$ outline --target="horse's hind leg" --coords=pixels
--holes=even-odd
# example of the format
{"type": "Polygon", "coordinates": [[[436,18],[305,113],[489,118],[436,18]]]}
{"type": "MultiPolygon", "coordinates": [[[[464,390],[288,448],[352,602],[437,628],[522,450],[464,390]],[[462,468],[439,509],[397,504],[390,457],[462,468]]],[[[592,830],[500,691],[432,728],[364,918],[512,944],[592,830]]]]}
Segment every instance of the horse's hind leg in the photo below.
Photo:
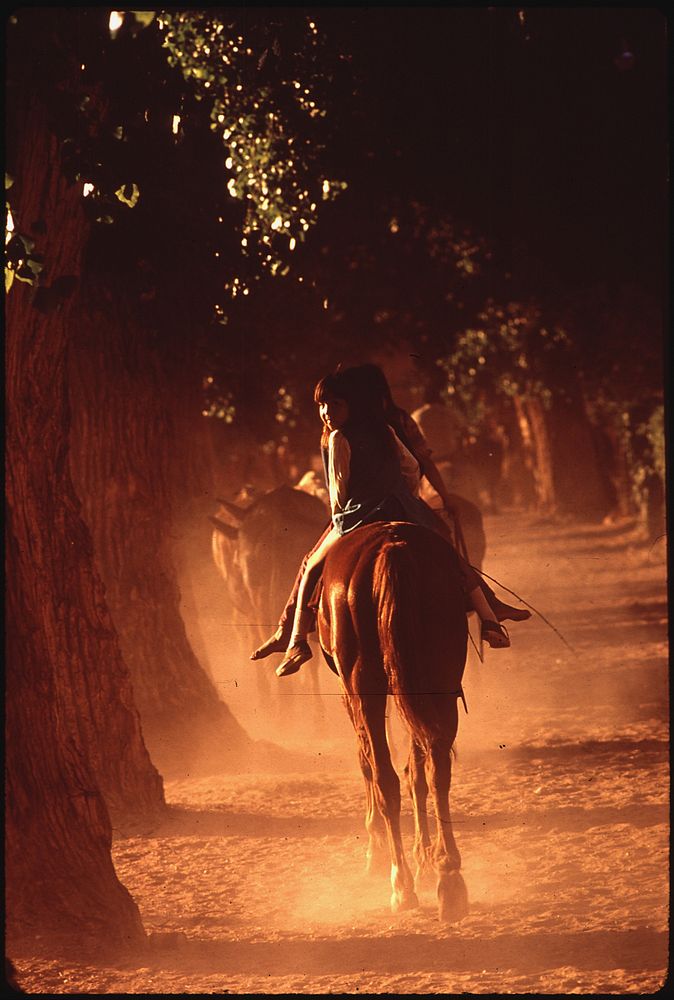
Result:
{"type": "Polygon", "coordinates": [[[426,754],[423,748],[416,740],[412,739],[406,773],[409,788],[413,804],[415,831],[413,855],[416,866],[415,883],[417,890],[423,876],[434,869],[431,848],[427,808],[428,788],[425,772],[425,764],[426,754]]]}
{"type": "Polygon", "coordinates": [[[400,810],[401,806],[400,783],[391,761],[385,726],[386,695],[371,695],[360,697],[360,708],[364,725],[370,742],[373,783],[375,801],[384,820],[388,838],[391,861],[391,905],[393,912],[418,906],[418,900],[414,890],[413,878],[404,854],[400,825],[400,810]]]}
{"type": "Polygon", "coordinates": [[[445,737],[434,740],[431,746],[427,764],[436,813],[437,833],[434,855],[438,876],[437,888],[440,920],[450,923],[461,919],[468,913],[468,900],[466,887],[460,871],[461,859],[453,834],[449,800],[451,780],[451,750],[458,724],[457,702],[453,699],[447,707],[447,716],[451,721],[451,728],[445,737]]]}
{"type": "Polygon", "coordinates": [[[371,764],[362,748],[359,751],[359,761],[365,781],[366,799],[366,809],[365,824],[368,835],[368,845],[366,855],[366,870],[368,874],[379,874],[385,872],[388,866],[388,858],[386,848],[386,833],[385,824],[377,804],[374,786],[374,778],[371,764]]]}
{"type": "Polygon", "coordinates": [[[366,870],[368,874],[380,873],[387,869],[388,855],[386,848],[386,833],[384,821],[377,804],[374,788],[374,779],[372,767],[368,756],[371,752],[368,736],[359,714],[352,711],[351,700],[347,694],[344,699],[359,742],[359,763],[365,784],[366,804],[365,824],[368,835],[368,845],[366,853],[366,870]]]}

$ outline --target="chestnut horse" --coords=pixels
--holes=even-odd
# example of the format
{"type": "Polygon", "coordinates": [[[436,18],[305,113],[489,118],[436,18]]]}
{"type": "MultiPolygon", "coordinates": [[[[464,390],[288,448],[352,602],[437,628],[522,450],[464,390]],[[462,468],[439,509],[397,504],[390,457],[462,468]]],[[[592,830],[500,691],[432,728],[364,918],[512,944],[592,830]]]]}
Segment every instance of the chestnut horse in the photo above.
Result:
{"type": "Polygon", "coordinates": [[[415,833],[413,854],[417,878],[432,867],[436,872],[440,919],[451,923],[467,914],[467,893],[460,871],[461,859],[453,835],[450,811],[451,751],[458,728],[457,699],[460,695],[467,648],[467,621],[459,566],[454,549],[441,536],[423,527],[403,522],[379,522],[357,528],[340,539],[329,552],[325,563],[318,623],[319,640],[327,662],[340,678],[344,700],[358,739],[360,764],[366,787],[366,827],[369,837],[367,856],[370,871],[388,842],[392,890],[391,905],[394,912],[418,905],[415,884],[403,850],[400,822],[400,781],[392,763],[385,725],[387,694],[392,695],[412,738],[406,771],[414,809],[415,833]],[[427,811],[429,785],[436,822],[435,843],[431,842],[427,811]]]}

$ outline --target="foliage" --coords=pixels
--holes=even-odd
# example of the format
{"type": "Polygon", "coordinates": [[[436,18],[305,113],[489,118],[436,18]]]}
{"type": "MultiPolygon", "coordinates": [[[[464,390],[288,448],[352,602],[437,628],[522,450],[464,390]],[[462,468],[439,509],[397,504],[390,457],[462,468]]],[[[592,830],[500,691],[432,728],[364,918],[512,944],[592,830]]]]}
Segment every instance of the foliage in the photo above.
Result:
{"type": "Polygon", "coordinates": [[[229,305],[226,325],[212,332],[206,353],[207,374],[204,380],[204,415],[221,420],[235,431],[245,432],[267,448],[301,442],[315,445],[316,425],[312,391],[314,382],[335,364],[338,348],[332,335],[328,312],[323,309],[319,292],[307,282],[294,282],[289,278],[273,277],[267,273],[262,277],[256,293],[246,298],[240,297],[229,305]]]}
{"type": "MultiPolygon", "coordinates": [[[[252,19],[239,13],[223,21],[221,15],[206,11],[161,12],[158,19],[170,64],[179,67],[184,77],[194,85],[198,99],[209,101],[211,129],[221,137],[226,151],[227,189],[231,197],[245,202],[241,244],[245,254],[256,258],[259,265],[273,273],[287,274],[290,268],[285,251],[292,252],[317,220],[318,202],[332,199],[347,185],[324,177],[317,169],[317,161],[325,146],[325,130],[320,127],[327,114],[332,56],[312,17],[252,19]]],[[[248,292],[247,284],[236,276],[227,286],[233,296],[248,292]]]]}
{"type": "Polygon", "coordinates": [[[492,253],[487,241],[458,219],[417,200],[407,202],[365,189],[358,194],[348,193],[339,207],[339,218],[326,214],[315,236],[319,251],[305,265],[305,272],[313,284],[322,291],[325,309],[324,325],[329,324],[342,343],[342,361],[349,352],[365,354],[385,348],[408,349],[428,371],[438,354],[446,347],[467,313],[472,312],[483,299],[492,253]]]}
{"type": "Polygon", "coordinates": [[[445,397],[463,408],[469,424],[477,431],[500,398],[537,396],[548,407],[555,398],[581,407],[598,428],[610,428],[610,439],[617,439],[629,472],[629,485],[637,507],[643,503],[653,476],[664,478],[664,416],[662,397],[661,317],[655,304],[639,289],[625,285],[615,288],[597,286],[567,294],[564,298],[544,304],[509,302],[504,306],[491,301],[478,313],[479,322],[465,327],[456,339],[453,350],[439,359],[439,366],[446,376],[445,397]]]}
{"type": "Polygon", "coordinates": [[[665,456],[666,446],[664,412],[664,405],[657,405],[643,427],[643,431],[649,442],[652,458],[652,469],[664,482],[665,472],[665,456]]]}
{"type": "Polygon", "coordinates": [[[656,399],[662,395],[662,364],[663,356],[662,333],[662,311],[649,295],[639,288],[628,284],[612,287],[606,284],[601,284],[567,295],[559,307],[564,322],[580,349],[581,376],[587,397],[604,406],[637,406],[646,399],[656,399]]]}
{"type": "Polygon", "coordinates": [[[624,409],[619,415],[621,436],[629,471],[633,501],[638,509],[648,502],[651,487],[654,478],[660,479],[664,484],[665,453],[664,405],[656,405],[646,417],[647,408],[624,409]]]}
{"type": "Polygon", "coordinates": [[[312,391],[314,381],[336,366],[368,360],[375,352],[392,348],[411,350],[431,368],[439,330],[446,330],[471,305],[491,255],[487,243],[447,214],[434,213],[429,206],[380,197],[378,202],[364,205],[362,189],[353,186],[335,206],[327,206],[314,231],[310,245],[296,249],[300,279],[262,280],[256,294],[228,305],[219,343],[212,347],[205,386],[205,413],[252,432],[262,442],[315,445],[316,425],[312,391]]]}
{"type": "Polygon", "coordinates": [[[560,325],[543,323],[542,307],[534,303],[509,302],[502,306],[489,299],[477,317],[479,324],[465,328],[457,337],[452,353],[437,360],[446,375],[446,396],[463,407],[471,424],[480,425],[486,408],[500,397],[537,397],[548,407],[554,395],[566,396],[573,381],[573,352],[569,336],[560,325]]]}
{"type": "Polygon", "coordinates": [[[616,288],[601,284],[567,296],[562,306],[566,322],[579,346],[580,376],[588,412],[595,425],[611,425],[620,440],[629,471],[632,494],[637,506],[643,504],[651,477],[656,476],[664,482],[665,448],[662,365],[663,355],[661,310],[648,294],[638,287],[626,284],[616,288]]]}
{"type": "MultiPolygon", "coordinates": [[[[62,169],[71,181],[82,185],[83,206],[92,223],[125,223],[125,215],[151,198],[161,179],[148,170],[148,152],[160,148],[166,170],[180,162],[179,147],[192,145],[219,163],[220,175],[210,192],[211,218],[201,211],[201,237],[219,273],[218,287],[231,295],[248,294],[250,284],[265,267],[271,274],[288,272],[292,253],[318,219],[319,205],[334,198],[346,185],[325,177],[318,166],[328,136],[327,115],[331,57],[325,40],[314,21],[301,11],[279,19],[262,12],[257,18],[240,9],[112,12],[106,24],[107,12],[84,8],[59,21],[45,16],[39,27],[29,11],[18,10],[12,19],[13,43],[29,47],[32,38],[45,49],[39,81],[31,78],[30,86],[40,85],[50,109],[51,124],[61,141],[62,169]],[[199,135],[208,127],[222,144],[209,147],[199,135]],[[243,211],[227,212],[222,203],[229,198],[243,211]]],[[[221,318],[226,310],[214,292],[212,304],[221,318]]],[[[15,241],[12,269],[18,276],[17,259],[19,250],[15,241]]]]}
{"type": "MultiPolygon", "coordinates": [[[[43,267],[42,257],[34,252],[35,248],[35,241],[25,234],[15,231],[15,225],[10,203],[6,198],[5,251],[5,288],[6,294],[12,286],[14,279],[31,284],[36,284],[39,274],[43,267]]],[[[13,178],[5,173],[5,189],[9,190],[13,183],[13,178]]]]}

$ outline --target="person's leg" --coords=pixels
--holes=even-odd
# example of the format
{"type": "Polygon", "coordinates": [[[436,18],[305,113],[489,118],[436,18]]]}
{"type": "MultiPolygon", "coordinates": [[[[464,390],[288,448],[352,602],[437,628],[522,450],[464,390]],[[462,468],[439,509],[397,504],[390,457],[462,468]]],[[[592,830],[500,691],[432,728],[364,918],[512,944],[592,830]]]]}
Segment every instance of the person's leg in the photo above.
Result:
{"type": "MultiPolygon", "coordinates": [[[[443,537],[451,543],[458,556],[465,589],[470,596],[472,606],[477,610],[473,598],[474,588],[480,588],[489,608],[488,619],[494,620],[498,623],[508,619],[514,621],[524,621],[531,617],[531,612],[526,609],[519,609],[500,601],[478,571],[474,569],[460,552],[456,546],[452,530],[445,520],[429,507],[432,512],[436,530],[443,537]]],[[[484,619],[485,615],[479,615],[484,619]]],[[[481,601],[479,606],[483,607],[481,601]]]]}
{"type": "Polygon", "coordinates": [[[510,641],[506,631],[494,618],[494,613],[487,600],[481,588],[477,586],[468,594],[473,606],[481,621],[481,638],[492,648],[506,648],[510,646],[510,641]]]}
{"type": "Polygon", "coordinates": [[[506,620],[519,621],[523,621],[531,618],[531,612],[527,609],[513,607],[500,600],[486,582],[481,577],[480,582],[480,587],[486,599],[492,610],[497,622],[502,622],[506,620]]]}
{"type": "MultiPolygon", "coordinates": [[[[524,621],[531,617],[530,611],[513,607],[499,600],[493,591],[481,576],[458,551],[457,553],[458,559],[465,590],[469,595],[471,604],[483,620],[490,620],[499,623],[507,619],[515,621],[524,621]]],[[[504,630],[498,630],[505,635],[504,630]]],[[[509,645],[508,641],[502,645],[509,645]]]]}
{"type": "Polygon", "coordinates": [[[297,601],[297,594],[307,566],[308,560],[320,547],[333,527],[329,524],[314,547],[304,556],[286,604],[281,614],[277,628],[273,635],[254,651],[250,656],[250,660],[260,660],[274,653],[285,652],[289,643],[297,601]]]}
{"type": "Polygon", "coordinates": [[[323,564],[328,551],[339,537],[339,533],[334,528],[326,534],[307,560],[306,567],[298,588],[292,630],[284,659],[275,672],[280,677],[294,673],[313,655],[307,639],[315,620],[315,609],[308,605],[323,570],[323,564]]]}

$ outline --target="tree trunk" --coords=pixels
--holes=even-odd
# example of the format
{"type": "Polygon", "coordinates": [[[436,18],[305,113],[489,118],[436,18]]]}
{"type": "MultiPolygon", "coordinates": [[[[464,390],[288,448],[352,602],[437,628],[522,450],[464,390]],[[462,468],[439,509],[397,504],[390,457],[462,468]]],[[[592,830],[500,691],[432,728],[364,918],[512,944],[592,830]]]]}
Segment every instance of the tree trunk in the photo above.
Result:
{"type": "Polygon", "coordinates": [[[22,579],[27,566],[21,558],[11,524],[11,509],[7,525],[6,548],[12,583],[8,590],[7,613],[10,624],[7,637],[6,817],[6,879],[7,951],[29,947],[33,951],[77,950],[80,956],[90,948],[96,952],[103,944],[117,951],[142,944],[145,936],[136,904],[117,878],[111,859],[112,829],[106,804],[97,786],[96,776],[65,716],[60,710],[61,700],[55,678],[53,656],[39,611],[29,605],[28,596],[34,588],[33,569],[29,569],[29,579],[22,579]]]}
{"type": "Polygon", "coordinates": [[[165,776],[178,776],[205,767],[237,767],[237,759],[248,754],[251,741],[217,693],[190,646],[180,611],[180,596],[173,559],[171,465],[184,458],[185,469],[200,464],[189,458],[190,440],[176,435],[172,412],[176,397],[167,392],[159,351],[152,347],[151,319],[138,313],[139,306],[121,295],[106,294],[100,286],[83,303],[76,345],[70,360],[73,419],[72,472],[93,539],[96,564],[105,583],[107,598],[131,674],[146,743],[157,766],[165,776]]]}
{"type": "Polygon", "coordinates": [[[560,510],[581,519],[600,521],[611,511],[613,490],[600,453],[599,443],[588,418],[582,398],[578,395],[572,402],[555,399],[549,412],[548,425],[550,432],[555,494],[560,510]]]}
{"type": "Polygon", "coordinates": [[[7,692],[8,743],[7,754],[7,853],[8,931],[12,941],[30,933],[93,934],[111,941],[138,942],[144,937],[136,906],[117,880],[110,859],[111,828],[105,802],[117,817],[154,814],[163,807],[163,788],[143,743],[129,678],[106,607],[101,582],[93,571],[90,538],[81,519],[68,468],[68,411],[65,378],[65,353],[71,322],[72,299],[88,229],[81,214],[80,192],[59,175],[59,145],[48,129],[46,110],[26,89],[20,140],[13,151],[16,182],[11,198],[18,229],[39,234],[38,247],[45,260],[42,285],[35,297],[28,286],[15,283],[8,297],[6,342],[8,631],[7,692]]]}
{"type": "Polygon", "coordinates": [[[499,497],[504,505],[529,510],[535,507],[535,497],[532,450],[528,423],[523,425],[513,401],[504,402],[498,416],[498,423],[503,429],[505,437],[505,446],[499,497]]]}
{"type": "Polygon", "coordinates": [[[610,466],[610,474],[616,496],[616,508],[612,516],[619,519],[633,517],[638,513],[634,496],[626,429],[620,424],[620,415],[608,414],[602,426],[608,440],[611,453],[610,466]]]}
{"type": "Polygon", "coordinates": [[[557,501],[554,482],[551,442],[545,412],[539,399],[515,396],[513,401],[521,434],[525,448],[531,458],[531,470],[533,475],[537,510],[544,514],[554,514],[557,508],[557,501]]]}

